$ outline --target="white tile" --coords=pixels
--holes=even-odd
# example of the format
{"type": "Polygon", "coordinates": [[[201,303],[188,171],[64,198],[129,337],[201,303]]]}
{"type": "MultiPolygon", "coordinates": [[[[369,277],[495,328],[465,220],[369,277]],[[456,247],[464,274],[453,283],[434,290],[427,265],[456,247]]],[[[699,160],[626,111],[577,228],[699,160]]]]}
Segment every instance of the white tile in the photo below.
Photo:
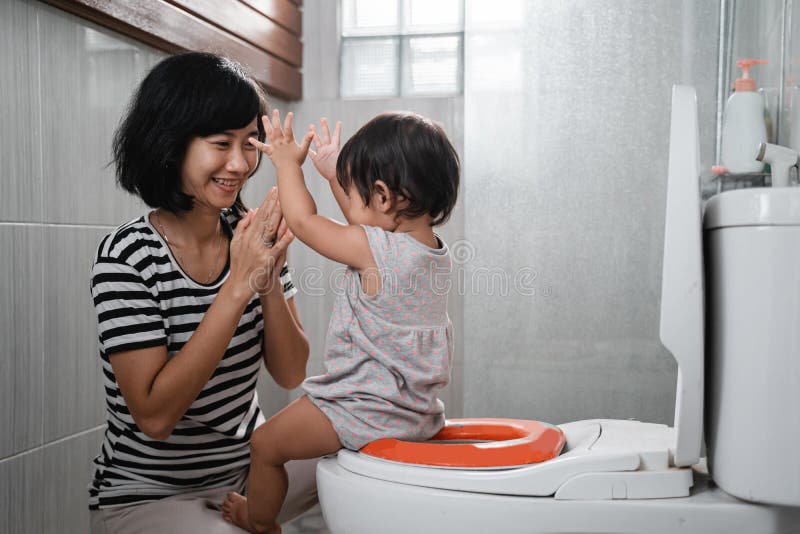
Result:
{"type": "Polygon", "coordinates": [[[91,263],[100,240],[110,229],[83,227],[46,226],[45,230],[44,311],[44,438],[45,442],[104,424],[105,400],[102,382],[101,362],[99,357],[95,314],[89,288],[91,263]]]}
{"type": "Polygon", "coordinates": [[[267,372],[262,364],[259,374],[257,386],[257,391],[259,399],[259,405],[265,418],[268,419],[288,404],[289,394],[286,390],[277,385],[267,372]]]}
{"type": "Polygon", "coordinates": [[[40,107],[41,98],[39,88],[36,12],[34,3],[15,0],[0,1],[0,68],[4,74],[0,78],[0,118],[0,137],[2,141],[3,167],[4,178],[0,187],[0,221],[40,221],[42,216],[42,173],[40,161],[40,107]]]}
{"type": "Polygon", "coordinates": [[[339,42],[337,8],[338,2],[333,2],[329,0],[309,0],[304,3],[303,10],[303,90],[304,100],[325,99],[337,98],[339,93],[339,42]]]}
{"type": "Polygon", "coordinates": [[[40,505],[39,510],[44,527],[40,532],[48,534],[73,533],[89,533],[88,487],[91,471],[91,462],[99,453],[104,429],[98,429],[66,439],[44,447],[41,451],[43,478],[37,497],[44,506],[40,505]]]}
{"type": "Polygon", "coordinates": [[[0,434],[0,459],[42,444],[43,347],[42,268],[43,228],[37,225],[10,225],[0,224],[0,249],[6,251],[0,260],[0,329],[0,428],[4,429],[0,434]]]}
{"type": "Polygon", "coordinates": [[[44,191],[44,221],[51,222],[118,225],[142,213],[145,208],[138,199],[127,194],[116,186],[111,149],[114,132],[137,84],[151,66],[165,55],[51,6],[41,5],[39,19],[40,33],[43,116],[48,127],[42,132],[44,191]]]}
{"type": "Polygon", "coordinates": [[[37,449],[28,453],[0,461],[0,532],[18,534],[41,534],[44,530],[44,520],[42,512],[43,505],[42,490],[44,467],[42,461],[42,449],[37,449]]]}

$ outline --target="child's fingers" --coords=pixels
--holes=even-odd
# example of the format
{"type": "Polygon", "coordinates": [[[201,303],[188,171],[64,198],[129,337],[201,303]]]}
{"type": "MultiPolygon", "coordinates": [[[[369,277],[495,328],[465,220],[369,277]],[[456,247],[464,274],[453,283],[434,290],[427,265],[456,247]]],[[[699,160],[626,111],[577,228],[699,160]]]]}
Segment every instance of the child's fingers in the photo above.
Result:
{"type": "Polygon", "coordinates": [[[264,152],[268,155],[271,155],[272,150],[270,145],[265,144],[261,142],[256,139],[251,137],[247,140],[258,149],[264,152]]]}
{"type": "Polygon", "coordinates": [[[314,150],[318,150],[320,149],[322,144],[320,139],[316,131],[315,125],[311,124],[310,126],[309,124],[309,130],[313,135],[313,146],[314,150]]]}
{"type": "Polygon", "coordinates": [[[329,144],[331,140],[330,137],[330,132],[326,118],[322,117],[320,120],[322,128],[322,139],[324,140],[325,144],[329,144]]]}
{"type": "Polygon", "coordinates": [[[293,119],[293,113],[289,112],[286,116],[284,122],[284,134],[285,138],[290,140],[294,140],[293,125],[292,127],[293,119]]]}
{"type": "Polygon", "coordinates": [[[313,138],[313,134],[309,131],[304,137],[301,144],[301,149],[306,153],[309,149],[310,145],[313,138]]]}
{"type": "Polygon", "coordinates": [[[266,134],[266,138],[271,142],[273,142],[275,138],[275,134],[274,129],[271,123],[268,115],[262,115],[262,123],[264,127],[266,134]]]}
{"type": "Polygon", "coordinates": [[[342,127],[342,122],[338,120],[335,126],[333,137],[333,142],[334,146],[338,149],[340,146],[341,133],[342,127]]]}
{"type": "Polygon", "coordinates": [[[282,133],[279,110],[278,109],[274,109],[272,115],[271,125],[273,130],[277,130],[277,132],[281,132],[282,133]]]}
{"type": "Polygon", "coordinates": [[[312,142],[313,140],[315,150],[320,150],[323,146],[323,144],[318,134],[315,129],[311,129],[312,137],[312,142]]]}

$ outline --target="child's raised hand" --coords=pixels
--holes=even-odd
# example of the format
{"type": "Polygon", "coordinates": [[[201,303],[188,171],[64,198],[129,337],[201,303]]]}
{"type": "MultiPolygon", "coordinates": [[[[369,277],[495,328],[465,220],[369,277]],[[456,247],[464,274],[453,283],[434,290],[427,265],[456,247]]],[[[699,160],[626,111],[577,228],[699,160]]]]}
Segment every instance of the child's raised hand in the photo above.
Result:
{"type": "Polygon", "coordinates": [[[313,134],[309,131],[304,137],[299,145],[295,140],[292,125],[293,114],[289,112],[286,116],[283,127],[281,125],[279,112],[276,108],[272,114],[271,122],[267,115],[262,116],[262,122],[264,126],[269,144],[262,143],[253,138],[249,138],[249,142],[267,155],[276,167],[287,164],[302,165],[308,153],[313,134]]]}
{"type": "Polygon", "coordinates": [[[322,177],[329,181],[336,179],[336,164],[340,149],[341,130],[342,124],[339,120],[335,126],[333,137],[331,137],[326,118],[322,117],[320,121],[321,125],[321,136],[317,133],[316,128],[313,124],[308,128],[313,137],[314,147],[315,151],[310,151],[310,157],[315,167],[322,177]]]}

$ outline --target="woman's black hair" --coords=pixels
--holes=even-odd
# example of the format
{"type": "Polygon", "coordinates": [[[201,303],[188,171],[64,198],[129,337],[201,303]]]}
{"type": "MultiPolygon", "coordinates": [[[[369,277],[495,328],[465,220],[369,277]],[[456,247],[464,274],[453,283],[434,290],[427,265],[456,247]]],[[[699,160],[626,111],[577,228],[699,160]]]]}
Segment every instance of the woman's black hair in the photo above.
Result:
{"type": "Polygon", "coordinates": [[[408,205],[399,211],[398,216],[417,217],[427,214],[434,218],[430,226],[440,225],[448,219],[456,202],[459,184],[459,157],[440,124],[413,113],[403,112],[391,112],[379,115],[368,122],[344,145],[338,158],[336,170],[338,182],[346,192],[353,184],[367,206],[375,190],[374,185],[377,180],[385,182],[391,192],[408,201],[408,205]]]}
{"type": "MultiPolygon", "coordinates": [[[[182,192],[180,170],[189,140],[193,137],[210,135],[232,129],[241,129],[267,112],[266,94],[239,62],[209,53],[189,52],[168,57],[156,65],[141,83],[133,98],[125,116],[115,134],[113,142],[113,153],[118,183],[127,191],[138,196],[150,207],[166,209],[174,213],[189,211],[193,208],[193,197],[182,192]]],[[[247,212],[239,195],[232,208],[240,214],[247,212]]],[[[261,121],[257,119],[259,139],[263,140],[265,136],[261,121]]]]}

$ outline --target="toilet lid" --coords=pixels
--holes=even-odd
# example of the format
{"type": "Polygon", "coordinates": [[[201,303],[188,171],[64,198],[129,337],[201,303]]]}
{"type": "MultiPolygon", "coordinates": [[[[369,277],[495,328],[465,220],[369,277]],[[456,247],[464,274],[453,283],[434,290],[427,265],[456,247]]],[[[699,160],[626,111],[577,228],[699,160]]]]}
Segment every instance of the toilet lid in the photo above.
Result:
{"type": "Polygon", "coordinates": [[[800,188],[794,187],[780,187],[778,188],[750,188],[723,192],[711,198],[706,205],[703,223],[705,229],[710,230],[731,227],[754,226],[800,226],[800,188]]]}
{"type": "Polygon", "coordinates": [[[412,442],[395,439],[382,439],[370,443],[359,451],[364,454],[387,460],[419,465],[467,468],[513,466],[542,462],[558,456],[565,443],[563,431],[557,427],[538,421],[487,418],[483,419],[449,419],[443,429],[427,442],[412,442]],[[464,443],[460,441],[479,441],[471,443],[464,443]]]}

